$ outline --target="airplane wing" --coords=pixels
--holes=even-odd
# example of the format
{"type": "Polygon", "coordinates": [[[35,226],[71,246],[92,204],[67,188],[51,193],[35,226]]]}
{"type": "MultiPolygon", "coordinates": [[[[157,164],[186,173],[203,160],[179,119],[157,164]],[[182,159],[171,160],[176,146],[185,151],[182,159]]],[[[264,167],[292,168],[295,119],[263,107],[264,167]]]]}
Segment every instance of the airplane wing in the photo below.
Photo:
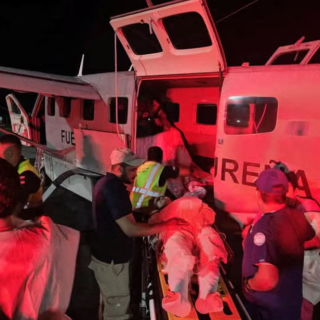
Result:
{"type": "Polygon", "coordinates": [[[10,89],[21,92],[32,92],[50,96],[56,96],[80,98],[84,99],[99,100],[101,98],[96,89],[90,84],[76,77],[62,76],[43,73],[39,72],[29,71],[11,68],[0,67],[0,88],[10,89]]]}
{"type": "Polygon", "coordinates": [[[75,150],[75,146],[70,147],[65,149],[59,150],[52,149],[44,145],[37,143],[22,136],[14,133],[10,131],[4,129],[0,127],[0,132],[4,133],[5,134],[10,134],[15,136],[24,141],[28,143],[34,147],[40,149],[49,154],[62,159],[69,162],[72,160],[70,159],[68,159],[67,155],[71,153],[71,152],[75,150]]]}

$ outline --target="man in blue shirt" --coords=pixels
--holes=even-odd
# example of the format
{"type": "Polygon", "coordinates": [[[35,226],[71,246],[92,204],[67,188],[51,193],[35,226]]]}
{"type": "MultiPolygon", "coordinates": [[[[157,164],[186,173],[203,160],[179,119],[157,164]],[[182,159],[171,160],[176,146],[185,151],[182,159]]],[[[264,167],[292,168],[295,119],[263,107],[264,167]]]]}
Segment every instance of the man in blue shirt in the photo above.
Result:
{"type": "Polygon", "coordinates": [[[242,268],[244,296],[248,302],[248,309],[253,319],[258,320],[300,320],[302,297],[302,277],[304,253],[304,242],[313,238],[315,234],[312,228],[304,216],[298,211],[286,206],[286,193],[288,189],[288,180],[282,171],[275,169],[267,169],[260,174],[256,182],[258,203],[262,216],[252,225],[244,242],[244,254],[242,268]]]}
{"type": "Polygon", "coordinates": [[[98,181],[94,188],[92,205],[94,222],[96,233],[92,243],[92,261],[89,267],[93,270],[103,298],[104,305],[103,320],[123,320],[132,318],[129,308],[130,299],[129,280],[129,262],[131,258],[132,252],[133,241],[132,237],[141,237],[156,234],[168,228],[168,224],[160,224],[152,226],[147,224],[136,222],[132,213],[132,207],[127,189],[125,184],[132,184],[136,176],[137,167],[142,164],[144,160],[137,158],[135,154],[129,149],[125,148],[121,148],[113,151],[111,155],[111,171],[104,177],[98,181]]]}

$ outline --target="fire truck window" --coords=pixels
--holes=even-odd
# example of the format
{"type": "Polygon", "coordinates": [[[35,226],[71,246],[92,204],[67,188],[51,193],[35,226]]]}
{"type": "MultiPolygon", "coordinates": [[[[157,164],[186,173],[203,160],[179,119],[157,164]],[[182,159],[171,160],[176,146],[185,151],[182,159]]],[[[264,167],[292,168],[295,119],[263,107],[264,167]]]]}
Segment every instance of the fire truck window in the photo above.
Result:
{"type": "Polygon", "coordinates": [[[211,125],[216,125],[217,115],[217,105],[213,104],[198,104],[197,107],[196,121],[198,124],[211,125]]]}
{"type": "Polygon", "coordinates": [[[251,97],[239,97],[235,98],[230,98],[227,103],[225,126],[225,134],[253,134],[272,132],[275,128],[277,120],[278,103],[275,98],[251,97]]]}
{"type": "Polygon", "coordinates": [[[180,122],[179,121],[180,117],[180,105],[177,103],[167,102],[163,104],[163,110],[166,114],[168,120],[174,123],[180,122]]]}
{"type": "Polygon", "coordinates": [[[91,121],[94,120],[94,100],[84,100],[83,103],[83,107],[82,116],[83,120],[91,121]]]}
{"type": "Polygon", "coordinates": [[[21,110],[20,109],[14,101],[13,99],[10,99],[11,103],[11,106],[13,114],[17,114],[19,115],[21,114],[21,110]]]}
{"type": "Polygon", "coordinates": [[[144,55],[162,52],[162,48],[154,32],[150,32],[150,25],[146,23],[139,23],[125,26],[121,29],[133,52],[137,55],[144,55]]]}
{"type": "Polygon", "coordinates": [[[212,45],[212,42],[208,30],[204,21],[202,17],[199,13],[195,12],[188,12],[163,18],[162,22],[174,48],[179,50],[199,48],[208,47],[212,45]]]}
{"type": "MultiPolygon", "coordinates": [[[[128,98],[124,97],[118,97],[118,123],[121,124],[125,124],[127,123],[128,113],[128,98]]],[[[111,98],[109,101],[109,122],[112,123],[116,123],[116,98],[111,98]]]]}
{"type": "Polygon", "coordinates": [[[54,116],[55,114],[55,98],[50,97],[48,98],[47,99],[47,112],[48,116],[54,116]]]}
{"type": "Polygon", "coordinates": [[[71,98],[62,98],[61,100],[62,104],[60,105],[59,106],[59,114],[61,117],[68,118],[70,116],[71,110],[71,98]]]}
{"type": "Polygon", "coordinates": [[[309,49],[307,50],[303,50],[285,53],[282,54],[276,57],[275,60],[273,60],[271,64],[274,65],[287,65],[300,64],[305,57],[309,51],[309,49]]]}

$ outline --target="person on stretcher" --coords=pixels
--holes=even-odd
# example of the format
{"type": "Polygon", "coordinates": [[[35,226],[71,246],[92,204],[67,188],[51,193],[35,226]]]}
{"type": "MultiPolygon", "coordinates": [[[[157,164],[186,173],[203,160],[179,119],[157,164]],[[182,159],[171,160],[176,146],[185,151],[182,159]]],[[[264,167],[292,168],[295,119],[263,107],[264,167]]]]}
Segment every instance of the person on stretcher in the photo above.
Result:
{"type": "Polygon", "coordinates": [[[162,254],[161,258],[165,266],[162,272],[168,274],[168,282],[170,290],[163,299],[162,306],[166,311],[180,317],[185,317],[191,312],[191,305],[188,298],[190,280],[193,273],[197,273],[199,285],[199,294],[195,305],[198,312],[203,314],[207,314],[213,312],[219,312],[223,310],[223,302],[217,290],[219,279],[219,266],[221,261],[227,263],[227,253],[222,240],[218,233],[211,227],[215,221],[215,212],[206,204],[192,193],[189,193],[185,196],[172,202],[168,198],[160,197],[155,199],[154,203],[157,208],[163,210],[153,212],[148,222],[154,224],[175,219],[182,220],[188,224],[180,226],[175,230],[170,230],[159,233],[158,237],[162,245],[162,254]]]}

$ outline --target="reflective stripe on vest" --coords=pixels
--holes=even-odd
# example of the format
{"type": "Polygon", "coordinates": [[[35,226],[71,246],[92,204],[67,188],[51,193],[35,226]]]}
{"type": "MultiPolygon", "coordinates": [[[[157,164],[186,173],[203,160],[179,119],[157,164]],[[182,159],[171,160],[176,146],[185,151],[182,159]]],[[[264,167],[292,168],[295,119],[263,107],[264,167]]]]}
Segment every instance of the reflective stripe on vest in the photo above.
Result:
{"type": "MultiPolygon", "coordinates": [[[[42,199],[43,189],[42,184],[41,184],[38,190],[34,193],[29,195],[27,203],[25,207],[26,208],[36,207],[41,205],[42,203],[42,199]]],[[[19,165],[17,170],[19,175],[26,171],[30,171],[34,173],[40,180],[40,175],[36,168],[32,165],[28,159],[23,161],[19,164],[19,165]]]]}
{"type": "Polygon", "coordinates": [[[131,195],[131,199],[134,210],[135,209],[148,206],[150,198],[160,197],[158,196],[164,195],[167,187],[167,183],[163,186],[159,188],[158,184],[161,174],[165,166],[159,163],[149,161],[140,166],[138,170],[137,177],[134,184],[131,195]]]}

